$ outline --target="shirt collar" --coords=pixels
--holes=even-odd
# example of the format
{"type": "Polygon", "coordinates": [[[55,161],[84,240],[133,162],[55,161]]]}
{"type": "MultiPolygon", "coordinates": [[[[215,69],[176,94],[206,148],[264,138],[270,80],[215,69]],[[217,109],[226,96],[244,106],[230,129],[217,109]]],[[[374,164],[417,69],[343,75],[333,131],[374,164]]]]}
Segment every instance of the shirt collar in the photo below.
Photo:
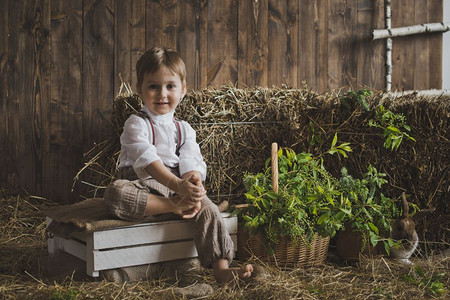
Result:
{"type": "Polygon", "coordinates": [[[148,108],[145,105],[142,110],[149,115],[152,121],[156,123],[166,123],[173,122],[174,116],[174,111],[172,111],[166,114],[162,115],[156,115],[150,112],[148,108]]]}

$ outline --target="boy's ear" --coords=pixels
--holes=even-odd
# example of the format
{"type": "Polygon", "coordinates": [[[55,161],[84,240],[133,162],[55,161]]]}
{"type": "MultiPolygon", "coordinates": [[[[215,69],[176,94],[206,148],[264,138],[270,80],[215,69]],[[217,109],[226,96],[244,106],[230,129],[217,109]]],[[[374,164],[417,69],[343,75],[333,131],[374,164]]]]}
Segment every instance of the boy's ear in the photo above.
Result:
{"type": "Polygon", "coordinates": [[[186,95],[187,91],[187,87],[186,84],[183,84],[182,93],[182,97],[180,98],[182,98],[186,95]]]}
{"type": "Polygon", "coordinates": [[[136,89],[138,96],[142,98],[141,95],[141,88],[137,83],[136,88],[136,89]]]}

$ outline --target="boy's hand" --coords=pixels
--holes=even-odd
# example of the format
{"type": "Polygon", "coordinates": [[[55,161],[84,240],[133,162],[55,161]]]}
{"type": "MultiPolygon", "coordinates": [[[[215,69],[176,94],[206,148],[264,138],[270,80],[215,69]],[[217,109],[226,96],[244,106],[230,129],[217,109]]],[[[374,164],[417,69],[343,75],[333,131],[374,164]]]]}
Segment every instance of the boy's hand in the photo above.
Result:
{"type": "Polygon", "coordinates": [[[195,173],[188,173],[183,176],[181,181],[179,185],[178,193],[182,201],[194,203],[201,201],[205,198],[206,194],[206,190],[205,190],[201,181],[201,177],[195,173]]]}
{"type": "Polygon", "coordinates": [[[203,186],[201,179],[201,175],[194,171],[195,172],[188,172],[182,176],[182,183],[180,184],[179,195],[180,199],[184,206],[190,206],[190,209],[184,210],[179,213],[183,219],[188,219],[192,218],[199,212],[201,208],[201,204],[206,195],[206,191],[203,186]]]}
{"type": "Polygon", "coordinates": [[[187,202],[182,200],[178,197],[173,197],[168,199],[172,202],[174,208],[172,212],[178,215],[182,216],[183,219],[188,219],[193,217],[200,211],[202,202],[200,201],[194,203],[192,202],[187,202]]]}
{"type": "Polygon", "coordinates": [[[201,201],[199,201],[195,203],[194,207],[189,210],[185,211],[183,211],[181,215],[183,219],[189,219],[195,217],[196,214],[200,211],[201,207],[201,201]]]}
{"type": "Polygon", "coordinates": [[[203,185],[201,179],[201,175],[200,175],[195,172],[193,174],[188,177],[188,181],[194,184],[199,189],[200,193],[203,193],[205,197],[206,195],[206,190],[203,185]]]}

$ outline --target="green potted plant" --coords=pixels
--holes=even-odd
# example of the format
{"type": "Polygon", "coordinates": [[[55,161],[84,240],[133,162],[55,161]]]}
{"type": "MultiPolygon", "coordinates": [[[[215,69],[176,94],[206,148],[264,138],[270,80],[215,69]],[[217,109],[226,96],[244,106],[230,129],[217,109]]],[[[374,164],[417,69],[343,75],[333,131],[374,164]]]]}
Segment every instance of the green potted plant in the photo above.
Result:
{"type": "MultiPolygon", "coordinates": [[[[382,194],[381,188],[386,182],[386,175],[377,171],[373,166],[369,165],[366,172],[361,179],[351,177],[345,168],[341,168],[341,176],[338,180],[328,172],[323,163],[322,155],[338,153],[346,157],[351,150],[347,142],[337,146],[337,135],[335,135],[330,150],[316,157],[309,153],[295,153],[292,149],[284,148],[273,150],[272,157],[267,160],[263,172],[253,174],[248,172],[244,177],[246,204],[238,207],[235,212],[239,217],[241,226],[238,238],[238,255],[246,257],[244,253],[255,252],[255,243],[266,248],[256,253],[266,258],[281,255],[280,245],[285,248],[287,244],[310,249],[316,247],[316,242],[326,240],[326,248],[328,248],[328,241],[338,233],[338,254],[345,259],[359,257],[359,253],[365,251],[370,254],[374,247],[381,245],[388,254],[395,242],[389,238],[390,227],[393,220],[399,217],[401,213],[393,199],[382,194]]],[[[323,255],[316,262],[309,257],[306,261],[323,263],[323,255]]],[[[280,261],[288,262],[285,258],[280,261]]]]}
{"type": "MultiPolygon", "coordinates": [[[[337,231],[343,227],[343,223],[349,212],[349,202],[342,199],[342,193],[339,189],[339,181],[327,171],[320,156],[316,157],[309,153],[295,153],[292,149],[284,148],[277,149],[276,143],[272,150],[272,158],[266,161],[264,171],[256,174],[248,173],[244,175],[244,183],[246,190],[246,205],[239,207],[236,212],[240,219],[245,231],[240,231],[240,237],[246,236],[238,244],[238,254],[250,250],[254,254],[256,247],[265,247],[259,255],[268,260],[275,256],[278,262],[320,264],[325,260],[329,239],[335,235],[337,231]],[[297,255],[303,256],[303,262],[293,254],[291,261],[280,247],[295,247],[301,253],[297,255]],[[320,253],[309,253],[306,257],[301,251],[316,251],[318,247],[323,249],[320,253]],[[250,249],[252,245],[248,242],[252,237],[258,245],[250,249]],[[245,236],[245,232],[250,235],[245,236]]],[[[332,154],[337,152],[344,155],[351,150],[347,143],[336,146],[337,138],[336,134],[331,148],[327,153],[332,154]]]]}
{"type": "Polygon", "coordinates": [[[339,256],[344,259],[358,259],[360,253],[368,255],[373,255],[383,252],[390,253],[390,248],[394,246],[395,242],[389,237],[393,220],[399,218],[402,213],[396,204],[395,199],[385,196],[381,191],[382,184],[387,183],[386,174],[378,172],[373,166],[369,165],[366,172],[361,179],[355,178],[348,174],[345,168],[341,168],[341,177],[339,180],[339,190],[341,191],[343,199],[348,202],[348,206],[349,210],[344,219],[344,229],[339,232],[336,242],[337,250],[339,256]]]}

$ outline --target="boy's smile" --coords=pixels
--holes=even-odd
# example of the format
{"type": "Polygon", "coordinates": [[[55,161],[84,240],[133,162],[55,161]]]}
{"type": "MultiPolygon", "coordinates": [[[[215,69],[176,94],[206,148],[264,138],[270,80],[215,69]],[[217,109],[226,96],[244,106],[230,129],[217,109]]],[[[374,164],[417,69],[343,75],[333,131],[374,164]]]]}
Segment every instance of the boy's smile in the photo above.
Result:
{"type": "Polygon", "coordinates": [[[142,84],[139,88],[138,92],[145,105],[150,111],[152,113],[156,115],[162,115],[174,111],[177,106],[186,93],[186,87],[181,81],[179,75],[171,72],[171,70],[164,66],[163,66],[155,72],[145,74],[142,84]]]}

